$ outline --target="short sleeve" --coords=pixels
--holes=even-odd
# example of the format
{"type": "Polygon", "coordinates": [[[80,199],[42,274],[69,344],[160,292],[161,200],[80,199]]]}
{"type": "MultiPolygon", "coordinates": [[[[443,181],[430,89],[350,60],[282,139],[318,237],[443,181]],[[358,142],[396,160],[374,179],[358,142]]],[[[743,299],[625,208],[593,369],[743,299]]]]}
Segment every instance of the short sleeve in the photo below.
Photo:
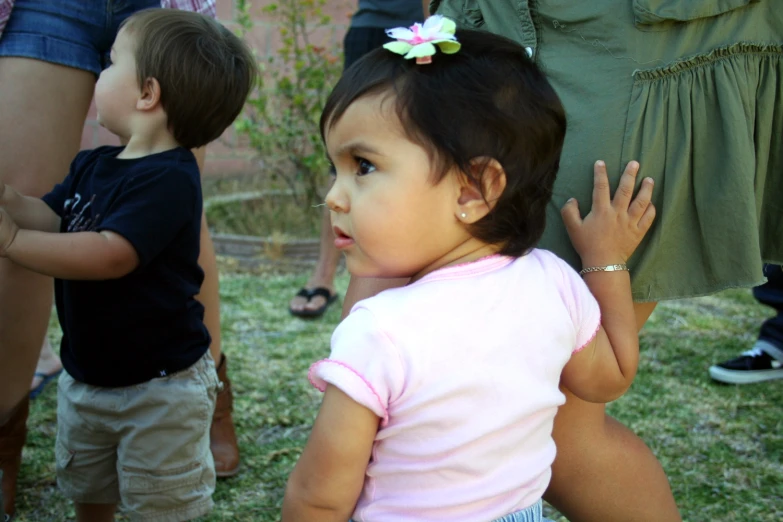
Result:
{"type": "Polygon", "coordinates": [[[401,393],[405,381],[399,354],[389,337],[378,324],[377,320],[369,310],[359,307],[352,312],[337,328],[332,337],[330,358],[315,362],[311,367],[308,376],[313,386],[324,392],[327,384],[334,385],[358,403],[366,407],[382,419],[382,425],[387,424],[389,417],[389,406],[401,393]]]}
{"type": "Polygon", "coordinates": [[[121,192],[113,201],[107,215],[102,220],[96,231],[112,231],[122,236],[132,244],[136,251],[140,261],[140,268],[144,267],[167,247],[187,224],[202,217],[196,214],[200,206],[200,193],[192,174],[186,168],[162,167],[141,173],[128,180],[121,192]]]}
{"type": "Polygon", "coordinates": [[[601,325],[601,315],[598,303],[584,281],[574,269],[563,260],[556,258],[558,264],[563,277],[560,289],[560,294],[568,309],[576,334],[576,345],[573,351],[575,353],[581,350],[594,339],[601,325]]]}
{"type": "Polygon", "coordinates": [[[96,151],[92,150],[87,150],[79,152],[72,162],[70,168],[69,172],[65,179],[54,187],[51,191],[43,196],[42,199],[58,216],[63,217],[64,207],[66,200],[70,198],[70,194],[76,174],[81,171],[82,166],[86,161],[90,161],[96,151]]]}
{"type": "Polygon", "coordinates": [[[68,196],[72,183],[73,175],[69,174],[63,182],[57,185],[48,193],[43,196],[42,199],[61,219],[63,216],[64,206],[68,196]]]}

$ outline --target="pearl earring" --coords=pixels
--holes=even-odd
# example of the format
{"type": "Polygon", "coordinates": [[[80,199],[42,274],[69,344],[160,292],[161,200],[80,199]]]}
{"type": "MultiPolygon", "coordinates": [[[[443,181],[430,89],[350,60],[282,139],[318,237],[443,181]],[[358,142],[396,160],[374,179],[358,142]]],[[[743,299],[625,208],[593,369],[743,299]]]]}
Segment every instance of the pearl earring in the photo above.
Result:
{"type": "Polygon", "coordinates": [[[463,211],[460,215],[460,216],[462,219],[466,219],[467,218],[467,214],[464,212],[463,211]]]}

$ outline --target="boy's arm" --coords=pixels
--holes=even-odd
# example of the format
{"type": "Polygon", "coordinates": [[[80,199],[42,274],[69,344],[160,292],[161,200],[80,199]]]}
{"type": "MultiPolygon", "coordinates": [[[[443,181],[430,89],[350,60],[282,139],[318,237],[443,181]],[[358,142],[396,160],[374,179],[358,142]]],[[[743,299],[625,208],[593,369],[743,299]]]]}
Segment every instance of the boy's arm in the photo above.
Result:
{"type": "Polygon", "coordinates": [[[132,245],[120,235],[110,231],[94,232],[62,233],[43,232],[36,230],[20,229],[5,210],[0,210],[0,255],[27,269],[46,275],[61,279],[78,280],[103,280],[120,278],[133,271],[139,264],[138,256],[132,245]]]}
{"type": "Polygon", "coordinates": [[[283,504],[282,522],[318,521],[323,522],[346,522],[350,519],[362,490],[367,466],[369,462],[380,419],[370,410],[354,401],[337,387],[328,384],[323,401],[307,444],[288,481],[283,504]]]}
{"type": "MultiPolygon", "coordinates": [[[[620,396],[630,387],[637,370],[639,353],[638,332],[631,293],[630,274],[626,271],[598,272],[585,273],[584,280],[597,301],[601,310],[602,322],[594,340],[571,358],[563,370],[562,382],[571,391],[584,400],[595,402],[608,402],[620,396]]],[[[581,219],[576,201],[569,199],[562,212],[566,227],[576,250],[580,255],[584,267],[599,267],[625,263],[638,245],[651,226],[655,216],[655,209],[650,201],[654,183],[648,178],[644,180],[637,196],[632,200],[636,176],[639,166],[637,162],[630,162],[623,173],[614,199],[610,199],[609,183],[604,162],[596,162],[592,209],[585,219],[581,219]]]]}
{"type": "Polygon", "coordinates": [[[13,188],[0,181],[0,208],[4,209],[16,223],[19,227],[25,229],[38,230],[48,232],[58,232],[60,225],[60,217],[42,200],[38,198],[22,195],[13,188]]]}

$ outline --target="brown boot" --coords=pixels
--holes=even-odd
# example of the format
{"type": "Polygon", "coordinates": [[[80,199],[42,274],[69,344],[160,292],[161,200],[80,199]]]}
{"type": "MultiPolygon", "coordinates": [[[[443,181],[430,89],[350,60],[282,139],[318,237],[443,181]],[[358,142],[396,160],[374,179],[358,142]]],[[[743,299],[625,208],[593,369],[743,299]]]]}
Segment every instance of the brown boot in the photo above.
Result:
{"type": "Polygon", "coordinates": [[[239,472],[239,450],[232,417],[233,403],[233,398],[230,381],[227,375],[227,360],[223,354],[217,369],[218,377],[223,386],[222,390],[218,393],[215,410],[210,432],[210,446],[214,461],[217,477],[222,478],[234,476],[239,472]]]}
{"type": "Polygon", "coordinates": [[[24,400],[19,404],[13,414],[4,425],[0,426],[0,471],[2,471],[2,503],[6,514],[12,516],[15,511],[15,501],[17,477],[20,470],[22,450],[25,443],[27,431],[26,424],[29,412],[29,397],[25,396],[24,400]]]}

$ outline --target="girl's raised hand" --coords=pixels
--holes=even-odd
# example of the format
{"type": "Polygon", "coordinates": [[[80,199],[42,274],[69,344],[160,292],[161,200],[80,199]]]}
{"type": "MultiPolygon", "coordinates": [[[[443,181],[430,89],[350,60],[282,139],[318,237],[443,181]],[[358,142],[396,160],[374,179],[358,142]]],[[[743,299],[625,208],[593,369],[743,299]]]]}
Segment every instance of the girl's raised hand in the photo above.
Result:
{"type": "Polygon", "coordinates": [[[592,209],[582,220],[577,201],[573,198],[567,201],[560,211],[570,238],[582,261],[583,266],[602,266],[625,263],[634,251],[650,228],[655,217],[655,208],[651,202],[651,198],[654,184],[652,178],[645,178],[635,198],[633,196],[639,165],[635,160],[628,163],[621,177],[617,191],[612,199],[605,163],[597,160],[594,167],[594,186],[592,202],[592,209]]]}

